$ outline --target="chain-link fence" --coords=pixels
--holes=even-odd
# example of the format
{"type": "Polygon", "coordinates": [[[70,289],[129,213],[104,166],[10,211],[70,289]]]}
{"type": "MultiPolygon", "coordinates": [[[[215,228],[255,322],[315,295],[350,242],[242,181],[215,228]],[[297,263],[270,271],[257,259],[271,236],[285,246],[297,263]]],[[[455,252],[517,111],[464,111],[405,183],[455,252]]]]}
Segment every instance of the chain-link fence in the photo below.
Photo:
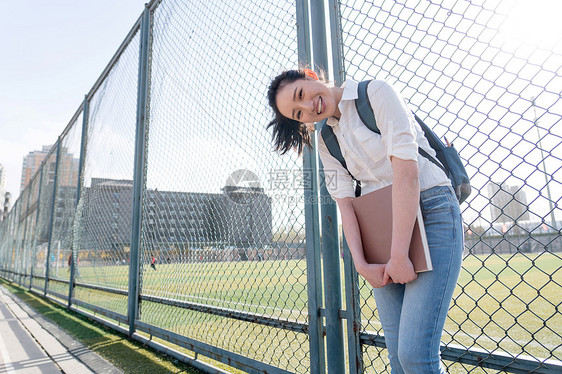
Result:
{"type": "MultiPolygon", "coordinates": [[[[269,79],[281,65],[296,64],[295,4],[291,1],[267,2],[210,1],[190,3],[189,7],[173,2],[162,2],[151,12],[152,28],[149,118],[146,148],[146,170],[140,250],[141,276],[140,329],[164,337],[168,331],[215,347],[220,350],[243,356],[248,360],[294,372],[308,371],[309,361],[307,335],[289,328],[289,322],[305,323],[307,314],[306,295],[306,265],[303,261],[304,213],[302,204],[294,205],[272,196],[278,186],[268,185],[273,173],[298,174],[300,166],[297,158],[281,159],[271,152],[264,126],[269,116],[265,103],[264,89],[269,79]],[[263,27],[274,22],[277,27],[263,27]],[[276,53],[286,49],[286,56],[276,53]]],[[[292,188],[287,190],[286,198],[298,198],[299,190],[292,188]]]]}
{"type": "MultiPolygon", "coordinates": [[[[474,368],[463,363],[476,364],[480,361],[495,370],[504,368],[514,370],[518,358],[525,356],[536,358],[536,367],[544,359],[561,360],[562,318],[559,311],[562,279],[560,230],[561,168],[560,146],[562,137],[560,92],[562,87],[562,49],[560,36],[545,35],[539,43],[519,31],[531,33],[540,27],[533,15],[537,4],[502,1],[402,1],[378,1],[376,5],[365,2],[342,1],[340,5],[343,55],[346,76],[359,81],[371,77],[390,81],[439,135],[453,143],[464,160],[475,192],[462,207],[465,226],[465,253],[463,269],[442,340],[444,344],[443,356],[455,359],[446,366],[449,372],[475,372],[474,368]],[[476,359],[463,360],[457,345],[478,351],[476,359]]],[[[366,287],[361,285],[362,328],[374,341],[363,345],[365,366],[381,372],[389,371],[383,350],[374,343],[376,336],[382,332],[377,317],[375,304],[366,287]]],[[[540,22],[545,22],[545,13],[552,10],[545,8],[540,11],[540,22]]],[[[522,372],[534,370],[530,362],[522,372]]]]}
{"type": "Polygon", "coordinates": [[[272,116],[264,95],[270,79],[283,70],[306,62],[332,69],[334,80],[378,78],[390,81],[437,133],[453,142],[467,166],[474,192],[462,207],[466,242],[463,268],[443,335],[442,355],[448,372],[560,372],[562,365],[560,198],[561,83],[562,51],[559,35],[532,49],[530,40],[516,45],[510,34],[527,8],[507,1],[327,1],[191,1],[165,0],[149,4],[0,227],[0,271],[3,277],[15,281],[203,370],[289,373],[390,372],[376,307],[369,288],[356,274],[346,251],[341,269],[336,222],[335,211],[318,196],[316,157],[307,151],[303,160],[291,155],[280,157],[271,150],[270,134],[264,128],[272,116]],[[334,218],[321,226],[319,211],[334,218]]]}

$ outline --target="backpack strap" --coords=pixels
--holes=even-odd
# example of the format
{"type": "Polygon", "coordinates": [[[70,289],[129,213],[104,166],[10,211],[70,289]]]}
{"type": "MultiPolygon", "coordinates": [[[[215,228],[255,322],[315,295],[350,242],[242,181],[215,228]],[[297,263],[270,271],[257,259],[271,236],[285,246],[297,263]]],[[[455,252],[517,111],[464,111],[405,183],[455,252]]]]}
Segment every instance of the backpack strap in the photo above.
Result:
{"type": "Polygon", "coordinates": [[[348,169],[336,136],[335,135],[331,126],[327,124],[327,119],[321,121],[319,125],[321,135],[327,148],[329,152],[347,171],[356,184],[355,189],[355,196],[357,197],[361,195],[361,186],[360,182],[354,177],[348,169]]]}
{"type": "MultiPolygon", "coordinates": [[[[428,126],[414,113],[415,118],[418,123],[421,127],[430,146],[434,149],[441,149],[445,147],[442,142],[428,126]]],[[[418,152],[423,156],[440,168],[444,172],[447,177],[449,174],[442,163],[440,162],[428,153],[422,148],[418,146],[418,152]]]]}
{"type": "Polygon", "coordinates": [[[364,125],[372,131],[380,135],[380,131],[377,126],[375,116],[368,95],[368,85],[372,80],[366,80],[368,81],[363,81],[358,84],[358,99],[355,100],[356,109],[360,118],[364,125]]]}
{"type": "Polygon", "coordinates": [[[327,120],[325,119],[319,124],[321,135],[331,155],[339,161],[347,171],[347,166],[337,139],[333,131],[332,127],[327,124],[327,120]]]}

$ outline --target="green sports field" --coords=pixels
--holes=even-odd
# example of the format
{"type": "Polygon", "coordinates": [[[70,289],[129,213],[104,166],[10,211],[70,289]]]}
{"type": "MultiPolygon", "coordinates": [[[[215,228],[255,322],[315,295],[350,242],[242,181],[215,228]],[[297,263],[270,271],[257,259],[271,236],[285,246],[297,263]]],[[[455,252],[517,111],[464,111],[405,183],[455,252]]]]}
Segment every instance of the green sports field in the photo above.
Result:
{"type": "MultiPolygon", "coordinates": [[[[562,261],[560,254],[546,253],[529,255],[517,254],[505,256],[494,255],[466,257],[443,337],[443,342],[506,352],[516,355],[523,354],[541,358],[562,359],[562,317],[558,311],[562,297],[562,261]]],[[[145,264],[142,274],[142,293],[217,307],[249,312],[284,320],[307,321],[307,287],[306,262],[302,260],[257,261],[218,263],[158,264],[155,271],[145,264]]],[[[141,306],[141,320],[225,349],[296,372],[305,372],[308,365],[308,338],[303,334],[159,304],[143,302],[141,306]]],[[[80,266],[79,282],[98,284],[127,290],[128,266],[80,266]]],[[[126,297],[77,287],[75,298],[121,313],[126,314],[126,297]]],[[[380,329],[369,288],[360,280],[363,330],[372,332],[380,329]]],[[[379,356],[375,348],[366,348],[365,361],[367,366],[379,356]]]]}

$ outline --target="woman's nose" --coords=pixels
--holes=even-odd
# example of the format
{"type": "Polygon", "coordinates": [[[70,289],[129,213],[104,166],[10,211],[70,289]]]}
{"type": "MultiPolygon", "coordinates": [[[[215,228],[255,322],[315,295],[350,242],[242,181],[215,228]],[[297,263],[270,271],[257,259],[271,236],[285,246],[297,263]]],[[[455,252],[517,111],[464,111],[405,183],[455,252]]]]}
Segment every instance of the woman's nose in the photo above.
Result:
{"type": "Polygon", "coordinates": [[[314,104],[313,100],[308,100],[301,103],[302,105],[301,109],[304,111],[309,112],[314,110],[314,104]]]}

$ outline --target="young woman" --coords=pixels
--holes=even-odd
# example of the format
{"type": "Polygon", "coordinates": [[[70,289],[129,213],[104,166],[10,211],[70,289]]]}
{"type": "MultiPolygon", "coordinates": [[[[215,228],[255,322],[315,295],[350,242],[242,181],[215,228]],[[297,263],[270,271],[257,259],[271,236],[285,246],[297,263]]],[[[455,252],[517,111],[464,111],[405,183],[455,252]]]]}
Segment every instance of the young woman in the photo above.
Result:
{"type": "Polygon", "coordinates": [[[418,154],[418,146],[435,156],[414,116],[392,86],[383,81],[374,80],[369,83],[368,94],[381,135],[374,133],[363,124],[356,110],[357,82],[349,80],[341,87],[330,86],[310,69],[284,71],[271,82],[268,93],[269,103],[276,116],[267,126],[273,130],[273,140],[276,150],[285,153],[293,148],[300,154],[305,146],[309,146],[314,123],[325,119],[337,138],[350,173],[361,181],[363,194],[392,184],[393,220],[391,258],[387,264],[369,264],[365,261],[359,229],[351,201],[355,196],[352,178],[339,162],[331,156],[321,136],[318,137],[318,148],[324,169],[335,173],[335,182],[326,186],[340,209],[344,232],[358,273],[374,287],[374,295],[385,338],[393,374],[402,373],[445,373],[440,357],[440,341],[448,310],[460,271],[464,238],[459,205],[448,178],[442,170],[424,157],[418,154]],[[416,274],[408,257],[409,244],[417,210],[420,205],[424,216],[426,232],[433,265],[433,271],[416,274]]]}

